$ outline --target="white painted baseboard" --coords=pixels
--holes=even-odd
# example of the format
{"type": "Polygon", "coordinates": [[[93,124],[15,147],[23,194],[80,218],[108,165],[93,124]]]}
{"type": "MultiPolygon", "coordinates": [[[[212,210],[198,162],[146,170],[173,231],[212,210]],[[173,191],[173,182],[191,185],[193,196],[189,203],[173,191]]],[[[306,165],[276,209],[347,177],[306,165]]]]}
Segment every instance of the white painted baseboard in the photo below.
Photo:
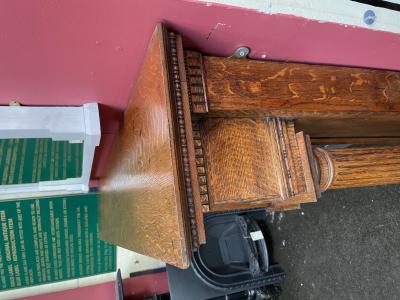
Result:
{"type": "MultiPolygon", "coordinates": [[[[348,0],[257,0],[196,0],[201,2],[205,2],[209,5],[217,4],[221,4],[248,9],[256,10],[266,14],[285,14],[323,22],[332,22],[350,26],[356,26],[376,30],[386,31],[396,33],[400,33],[400,12],[359,3],[348,0]],[[369,25],[364,22],[364,13],[368,10],[373,10],[376,16],[374,23],[369,25]]],[[[394,3],[400,3],[400,0],[387,0],[394,3]]]]}

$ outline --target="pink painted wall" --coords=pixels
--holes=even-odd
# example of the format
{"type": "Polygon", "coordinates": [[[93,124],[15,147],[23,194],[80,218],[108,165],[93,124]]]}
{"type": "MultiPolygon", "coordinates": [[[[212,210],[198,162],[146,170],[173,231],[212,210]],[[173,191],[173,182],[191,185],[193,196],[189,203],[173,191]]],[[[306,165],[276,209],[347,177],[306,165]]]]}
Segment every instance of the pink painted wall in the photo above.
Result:
{"type": "Polygon", "coordinates": [[[59,292],[51,293],[42,295],[19,298],[19,300],[86,300],[90,299],[97,300],[115,300],[115,282],[108,282],[91,286],[73,289],[68,290],[59,292]]]}
{"type": "MultiPolygon", "coordinates": [[[[104,151],[118,129],[118,120],[127,103],[151,34],[157,22],[163,21],[184,35],[186,44],[207,53],[217,55],[230,55],[237,46],[246,45],[252,48],[252,57],[258,57],[265,52],[269,59],[357,66],[400,70],[400,35],[313,21],[284,15],[266,15],[254,11],[180,0],[39,0],[32,1],[15,0],[0,0],[0,104],[6,104],[13,98],[27,105],[75,105],[95,100],[103,104],[102,129],[107,138],[103,139],[104,151]]],[[[95,178],[100,176],[106,154],[96,156],[95,178]]]]}
{"type": "MultiPolygon", "coordinates": [[[[169,292],[167,273],[165,272],[147,274],[125,279],[123,280],[124,300],[138,300],[147,297],[159,294],[165,294],[169,292]]],[[[108,282],[90,286],[46,294],[28,297],[18,298],[20,300],[86,300],[90,299],[97,300],[112,300],[116,299],[115,290],[115,282],[108,282]]]]}

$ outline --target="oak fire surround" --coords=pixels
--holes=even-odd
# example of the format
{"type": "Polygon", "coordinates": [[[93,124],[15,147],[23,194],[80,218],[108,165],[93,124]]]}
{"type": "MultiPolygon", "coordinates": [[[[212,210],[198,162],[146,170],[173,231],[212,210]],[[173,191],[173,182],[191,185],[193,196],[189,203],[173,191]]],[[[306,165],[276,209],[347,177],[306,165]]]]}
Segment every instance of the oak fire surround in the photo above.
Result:
{"type": "Polygon", "coordinates": [[[100,234],[104,240],[183,268],[188,268],[192,252],[205,242],[203,214],[211,212],[258,208],[265,208],[271,211],[296,209],[303,203],[316,202],[318,197],[328,189],[359,187],[400,183],[400,73],[388,71],[320,65],[316,65],[206,56],[201,53],[183,48],[181,36],[168,30],[160,23],[152,36],[132,98],[125,113],[123,127],[109,159],[108,171],[102,188],[100,206],[100,234]]]}

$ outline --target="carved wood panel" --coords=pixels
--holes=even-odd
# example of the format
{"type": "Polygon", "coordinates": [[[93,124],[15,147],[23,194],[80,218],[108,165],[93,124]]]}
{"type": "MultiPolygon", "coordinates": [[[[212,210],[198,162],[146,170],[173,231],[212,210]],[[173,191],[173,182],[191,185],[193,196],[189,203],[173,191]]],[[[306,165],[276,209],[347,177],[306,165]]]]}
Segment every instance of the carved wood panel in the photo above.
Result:
{"type": "Polygon", "coordinates": [[[242,118],[236,119],[210,118],[202,121],[201,132],[203,141],[210,207],[211,211],[254,207],[279,206],[284,202],[291,205],[301,202],[308,202],[317,200],[313,180],[308,164],[308,156],[304,137],[295,133],[293,122],[276,119],[258,119],[242,118]]]}

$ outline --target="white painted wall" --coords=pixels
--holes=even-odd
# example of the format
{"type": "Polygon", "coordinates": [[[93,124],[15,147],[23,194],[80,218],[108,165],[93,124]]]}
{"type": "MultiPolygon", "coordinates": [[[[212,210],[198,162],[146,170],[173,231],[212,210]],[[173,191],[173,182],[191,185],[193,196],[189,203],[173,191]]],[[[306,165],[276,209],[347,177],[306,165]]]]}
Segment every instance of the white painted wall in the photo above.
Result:
{"type": "MultiPolygon", "coordinates": [[[[199,0],[197,1],[205,2],[209,5],[217,4],[222,4],[259,11],[266,14],[286,14],[324,22],[332,22],[346,25],[355,26],[376,30],[386,31],[396,33],[400,33],[400,12],[398,12],[386,9],[358,3],[348,0],[258,0],[199,0]],[[366,24],[363,17],[366,10],[374,10],[376,17],[375,22],[371,25],[366,24]]],[[[400,3],[400,0],[387,0],[394,3],[400,3]]]]}

